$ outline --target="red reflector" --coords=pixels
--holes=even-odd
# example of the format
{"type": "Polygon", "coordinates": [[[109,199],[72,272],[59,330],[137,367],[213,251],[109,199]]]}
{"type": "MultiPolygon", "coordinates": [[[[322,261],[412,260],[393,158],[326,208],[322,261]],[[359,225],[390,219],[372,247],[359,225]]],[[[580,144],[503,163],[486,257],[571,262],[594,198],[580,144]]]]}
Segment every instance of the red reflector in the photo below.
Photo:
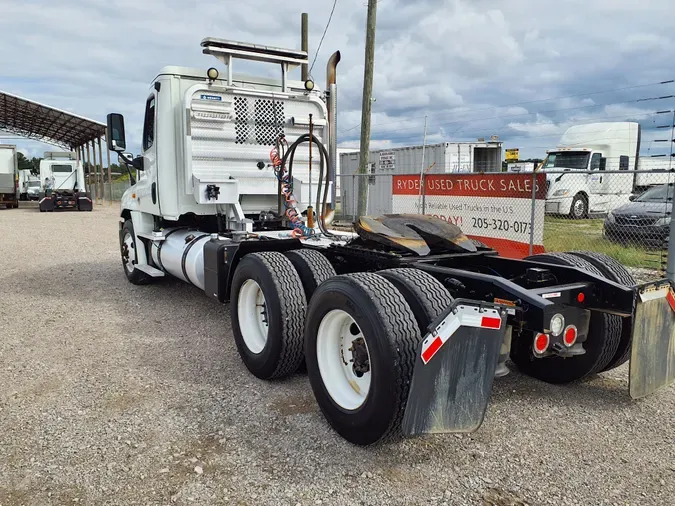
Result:
{"type": "Polygon", "coordinates": [[[538,333],[535,339],[534,347],[536,352],[540,354],[544,353],[548,347],[549,343],[549,339],[548,335],[542,333],[538,333]]]}
{"type": "Polygon", "coordinates": [[[577,331],[576,327],[572,326],[568,326],[566,330],[565,331],[563,339],[564,340],[564,344],[569,347],[573,345],[576,341],[577,337],[577,331]]]}
{"type": "Polygon", "coordinates": [[[500,318],[490,317],[482,317],[481,323],[481,327],[487,328],[498,329],[500,328],[501,324],[501,320],[500,318]]]}
{"type": "Polygon", "coordinates": [[[442,339],[440,337],[436,337],[426,350],[424,350],[421,356],[422,359],[425,364],[428,363],[438,350],[439,350],[443,343],[442,339]]]}
{"type": "Polygon", "coordinates": [[[585,298],[585,294],[582,292],[580,292],[577,296],[577,301],[580,303],[584,302],[585,298]]]}
{"type": "Polygon", "coordinates": [[[671,287],[668,291],[666,298],[672,310],[675,311],[675,295],[671,287]]]}

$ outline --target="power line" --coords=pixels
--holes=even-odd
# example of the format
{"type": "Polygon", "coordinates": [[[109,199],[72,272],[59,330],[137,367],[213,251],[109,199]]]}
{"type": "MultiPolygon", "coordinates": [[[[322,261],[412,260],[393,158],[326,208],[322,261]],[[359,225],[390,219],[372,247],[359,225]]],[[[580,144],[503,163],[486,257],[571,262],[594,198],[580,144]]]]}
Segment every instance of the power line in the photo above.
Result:
{"type": "Polygon", "coordinates": [[[310,75],[317,58],[317,57],[323,41],[331,22],[332,18],[338,0],[334,0],[334,2],[326,25],[324,31],[317,48],[312,64],[309,71],[310,75]]]}
{"type": "MultiPolygon", "coordinates": [[[[576,98],[586,96],[622,91],[660,85],[675,83],[674,79],[650,83],[642,85],[635,85],[618,88],[602,90],[586,93],[548,98],[529,101],[506,104],[488,107],[471,109],[457,112],[446,112],[426,115],[430,117],[451,115],[456,114],[464,114],[474,112],[498,109],[498,108],[511,107],[539,103],[556,100],[561,100],[569,98],[576,98]]],[[[398,123],[418,119],[423,119],[423,116],[404,119],[389,121],[388,124],[398,123]]],[[[338,132],[342,134],[360,127],[360,124],[338,132]]]]}
{"type": "MultiPolygon", "coordinates": [[[[521,139],[559,138],[561,133],[544,134],[534,135],[529,135],[525,133],[520,133],[517,135],[504,134],[505,140],[500,139],[501,142],[511,142],[511,139],[521,139]]],[[[645,111],[647,112],[631,115],[634,118],[650,116],[663,112],[674,112],[672,111],[645,111]]],[[[562,123],[564,129],[570,126],[588,124],[589,120],[581,121],[567,121],[562,123]]],[[[617,115],[615,116],[603,116],[596,119],[598,120],[590,120],[590,122],[614,119],[625,119],[627,115],[617,115]]],[[[656,133],[660,125],[652,127],[647,127],[641,126],[642,131],[652,132],[656,133]]],[[[605,131],[604,129],[589,131],[586,133],[599,133],[605,131]]],[[[339,148],[355,149],[359,148],[352,146],[345,146],[343,145],[339,148]]],[[[396,143],[397,139],[373,139],[374,141],[383,140],[390,140],[396,143]]],[[[420,135],[407,139],[412,140],[422,138],[420,135]]],[[[454,133],[460,132],[469,127],[467,126],[458,130],[454,133]]],[[[440,141],[436,143],[449,142],[455,142],[453,141],[440,141]]],[[[545,126],[556,125],[547,123],[545,126]]],[[[666,127],[671,128],[671,125],[663,125],[666,127]]]]}
{"type": "MultiPolygon", "coordinates": [[[[508,118],[526,117],[540,114],[544,114],[556,112],[581,110],[607,106],[631,104],[651,100],[661,100],[671,98],[675,98],[675,94],[669,96],[655,97],[618,102],[598,104],[584,106],[560,108],[541,111],[507,115],[483,117],[484,118],[472,118],[440,123],[436,123],[437,127],[442,127],[455,124],[471,123],[508,118]]],[[[387,134],[415,130],[419,128],[418,126],[411,126],[407,127],[394,129],[383,129],[381,134],[387,134]]],[[[462,126],[459,131],[465,129],[462,126]]],[[[642,114],[638,112],[635,116],[642,114]]],[[[623,116],[630,116],[630,113],[623,116]]],[[[655,112],[650,113],[655,115],[655,112]]],[[[451,133],[457,133],[457,131],[451,133]]]]}

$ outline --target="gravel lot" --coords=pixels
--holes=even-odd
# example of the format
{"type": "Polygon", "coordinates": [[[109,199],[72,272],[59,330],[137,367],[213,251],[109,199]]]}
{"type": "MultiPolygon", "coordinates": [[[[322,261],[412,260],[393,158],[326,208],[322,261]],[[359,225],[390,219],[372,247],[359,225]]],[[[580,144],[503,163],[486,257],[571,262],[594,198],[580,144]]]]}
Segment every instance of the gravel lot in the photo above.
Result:
{"type": "Polygon", "coordinates": [[[44,214],[27,207],[17,210],[0,209],[0,323],[0,505],[96,504],[371,505],[447,504],[451,505],[672,504],[675,488],[675,388],[669,388],[642,401],[631,401],[627,392],[627,366],[580,385],[554,387],[514,374],[497,381],[484,425],[471,436],[432,436],[366,449],[354,447],[333,433],[319,412],[305,375],[266,384],[248,373],[239,360],[229,328],[229,311],[182,282],[167,279],[153,286],[136,287],[126,282],[119,257],[116,231],[118,207],[96,206],[92,213],[65,212],[44,214]]]}

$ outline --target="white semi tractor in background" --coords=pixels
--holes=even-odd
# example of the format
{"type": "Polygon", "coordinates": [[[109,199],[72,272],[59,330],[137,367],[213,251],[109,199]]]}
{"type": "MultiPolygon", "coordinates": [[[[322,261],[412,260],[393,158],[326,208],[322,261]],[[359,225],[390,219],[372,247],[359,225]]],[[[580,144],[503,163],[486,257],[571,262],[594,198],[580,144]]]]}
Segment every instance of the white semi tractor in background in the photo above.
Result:
{"type": "Polygon", "coordinates": [[[31,169],[19,169],[19,189],[20,193],[19,198],[22,201],[35,200],[39,200],[42,187],[39,177],[32,175],[31,169]]]}
{"type": "Polygon", "coordinates": [[[0,205],[4,205],[7,209],[14,208],[18,208],[19,193],[18,186],[18,163],[17,150],[15,145],[0,145],[0,205]]]}
{"type": "MultiPolygon", "coordinates": [[[[638,288],[625,268],[609,257],[589,252],[535,255],[519,261],[502,257],[486,247],[474,244],[456,225],[425,215],[359,216],[352,233],[329,231],[326,220],[336,160],[336,69],[339,51],[328,60],[326,90],[322,92],[310,81],[289,80],[288,70],[308,63],[307,52],[209,38],[202,40],[202,51],[215,57],[228,68],[222,77],[217,69],[162,68],[146,93],[141,155],[133,160],[125,155],[124,117],[113,112],[107,117],[108,146],[124,164],[144,173],[122,196],[118,231],[122,268],[129,282],[138,285],[169,275],[190,283],[218,302],[230,302],[232,335],[243,364],[259,379],[269,380],[294,374],[304,361],[315,400],[327,421],[343,438],[362,446],[402,435],[475,431],[482,423],[495,378],[508,373],[506,362],[509,355],[521,372],[550,383],[568,383],[631,361],[630,394],[639,398],[673,382],[675,367],[675,314],[666,301],[670,286],[665,279],[638,288]],[[255,60],[280,66],[281,78],[232,75],[233,59],[255,60]],[[638,290],[650,290],[648,298],[638,297],[638,290]]],[[[249,388],[246,379],[231,387],[249,388]]]]}
{"type": "Polygon", "coordinates": [[[93,206],[90,196],[86,189],[84,170],[81,162],[76,159],[75,152],[45,152],[39,168],[40,174],[40,180],[43,190],[40,197],[39,204],[40,212],[52,211],[56,209],[76,209],[80,211],[91,211],[93,206]]]}
{"type": "Polygon", "coordinates": [[[675,162],[668,157],[659,158],[640,156],[641,126],[636,122],[599,122],[573,126],[567,129],[556,148],[547,151],[547,155],[539,169],[547,173],[547,195],[545,207],[547,214],[566,215],[575,218],[583,218],[596,214],[603,215],[615,208],[628,202],[632,194],[641,193],[652,186],[675,181],[668,171],[675,168],[675,162]],[[655,171],[647,173],[635,171],[655,171]]]}

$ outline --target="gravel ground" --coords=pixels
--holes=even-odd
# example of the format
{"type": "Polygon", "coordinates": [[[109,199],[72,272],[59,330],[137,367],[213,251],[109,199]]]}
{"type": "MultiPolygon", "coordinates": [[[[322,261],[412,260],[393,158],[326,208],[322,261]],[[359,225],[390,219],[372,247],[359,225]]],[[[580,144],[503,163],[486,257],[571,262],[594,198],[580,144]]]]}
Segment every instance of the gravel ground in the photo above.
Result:
{"type": "Polygon", "coordinates": [[[0,505],[101,504],[364,505],[369,504],[534,505],[672,504],[675,488],[675,387],[636,402],[627,397],[627,366],[580,385],[555,387],[535,381],[515,373],[497,381],[484,425],[470,436],[431,436],[365,449],[350,445],[333,433],[320,414],[304,375],[269,383],[256,380],[240,363],[229,328],[229,311],[182,282],[167,279],[153,286],[136,287],[125,281],[117,246],[117,207],[96,206],[94,212],[39,213],[36,209],[0,210],[0,269],[2,338],[0,344],[0,505]]]}

